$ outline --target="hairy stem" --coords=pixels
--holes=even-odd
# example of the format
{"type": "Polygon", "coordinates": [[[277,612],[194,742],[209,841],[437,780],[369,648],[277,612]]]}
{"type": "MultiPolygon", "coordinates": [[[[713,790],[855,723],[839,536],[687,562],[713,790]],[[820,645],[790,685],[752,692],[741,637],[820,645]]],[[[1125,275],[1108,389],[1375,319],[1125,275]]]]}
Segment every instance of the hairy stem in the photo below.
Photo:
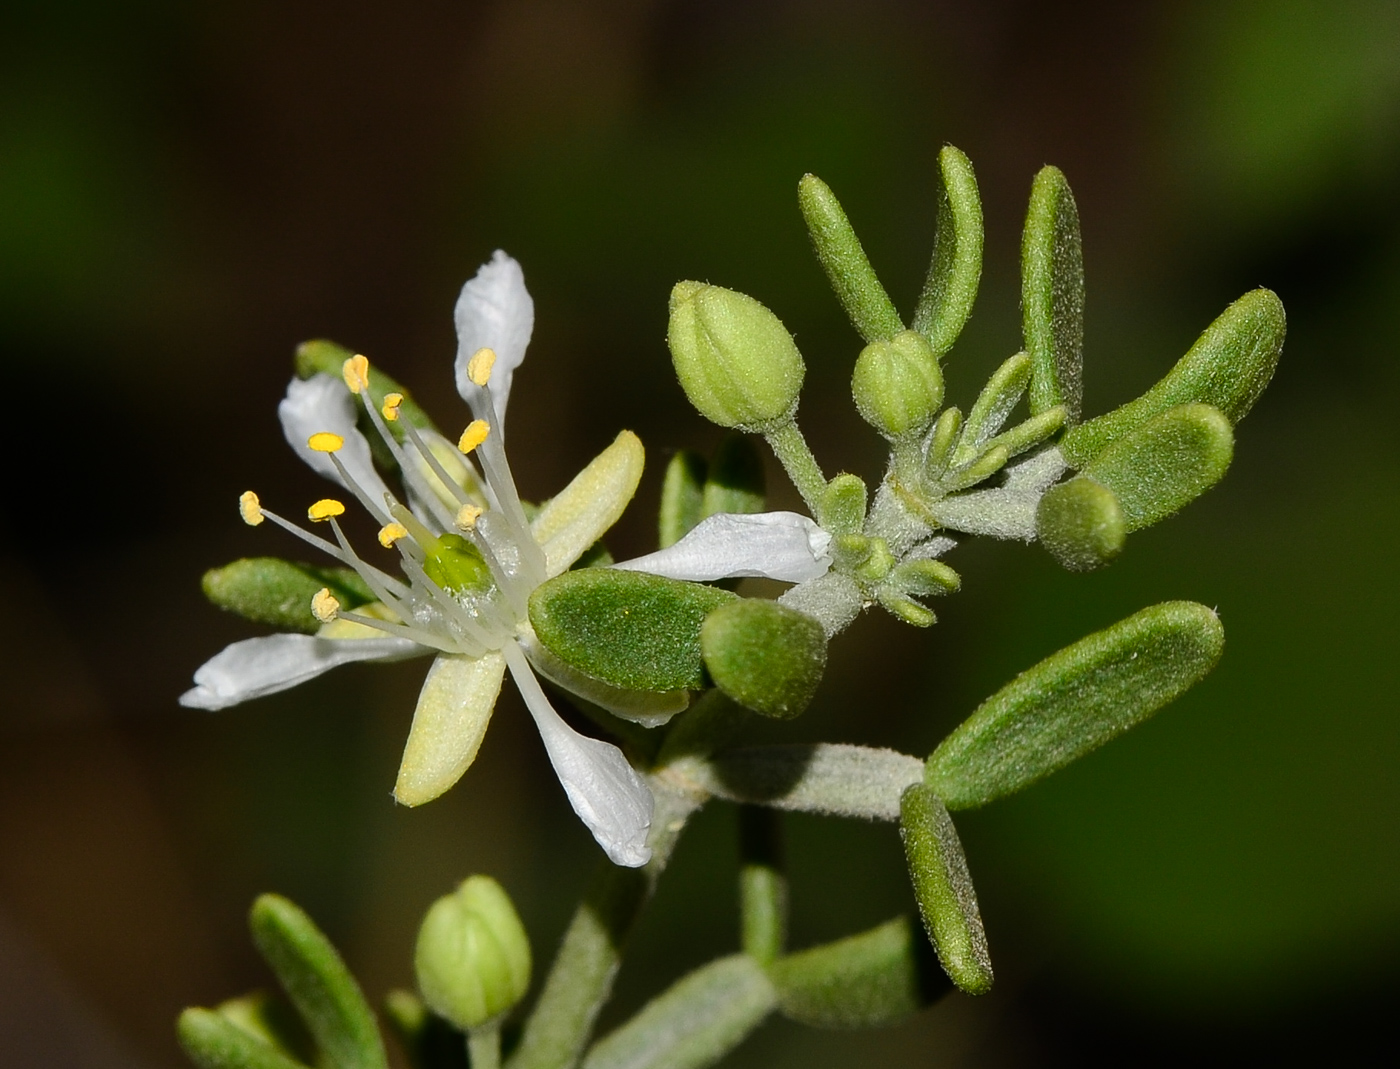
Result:
{"type": "Polygon", "coordinates": [[[816,460],[794,420],[767,432],[764,436],[806,504],[810,513],[820,524],[822,499],[826,486],[826,480],[816,460]]]}
{"type": "Polygon", "coordinates": [[[498,1023],[493,1023],[468,1031],[467,1046],[471,1069],[500,1069],[500,1036],[498,1023]]]}

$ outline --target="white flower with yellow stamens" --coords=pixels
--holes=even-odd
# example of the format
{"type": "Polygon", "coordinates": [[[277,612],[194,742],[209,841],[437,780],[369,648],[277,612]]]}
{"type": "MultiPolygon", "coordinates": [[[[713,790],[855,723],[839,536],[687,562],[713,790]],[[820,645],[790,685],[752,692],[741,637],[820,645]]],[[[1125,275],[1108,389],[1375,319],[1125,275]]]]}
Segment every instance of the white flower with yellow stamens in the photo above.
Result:
{"type": "MultiPolygon", "coordinates": [[[[688,704],[688,694],[623,691],[583,676],[547,653],[534,637],[526,615],[529,595],[540,583],[565,571],[614,524],[635,492],[643,468],[643,448],[634,434],[624,431],[565,488],[528,520],[504,454],[502,421],[513,372],[522,360],[533,326],[533,306],[517,262],[499,251],[464,287],[456,307],[458,388],[474,415],[455,449],[443,437],[399,419],[400,395],[388,395],[380,409],[369,399],[369,363],[362,355],[346,361],[342,380],[324,374],[292,382],[278,411],[286,439],[311,467],[352,494],[380,524],[379,543],[398,552],[402,576],[393,576],[356,554],[337,521],[346,506],[334,498],[316,502],[307,517],[330,527],[333,543],[263,508],[252,491],[240,498],[240,513],[250,525],[271,521],[355,570],[379,601],[346,612],[328,589],[316,594],[311,611],[323,625],[317,635],[279,634],[234,643],[201,667],[182,705],[218,710],[297,685],[341,664],[437,654],[421,691],[394,792],[400,803],[417,806],[438,796],[461,776],[477,754],[507,668],[515,680],[572,806],[615,864],[644,865],[653,800],[645,782],[614,745],[575,732],[550,705],[530,665],[555,682],[618,715],[649,725],[662,723],[688,704]],[[398,499],[374,468],[368,441],[356,426],[357,398],[404,477],[407,501],[398,499]],[[389,422],[403,429],[402,443],[390,431],[389,422]]],[[[778,512],[767,517],[736,517],[738,528],[708,520],[675,546],[637,562],[647,570],[691,579],[758,573],[795,582],[821,574],[828,564],[825,533],[803,517],[778,512]]]]}

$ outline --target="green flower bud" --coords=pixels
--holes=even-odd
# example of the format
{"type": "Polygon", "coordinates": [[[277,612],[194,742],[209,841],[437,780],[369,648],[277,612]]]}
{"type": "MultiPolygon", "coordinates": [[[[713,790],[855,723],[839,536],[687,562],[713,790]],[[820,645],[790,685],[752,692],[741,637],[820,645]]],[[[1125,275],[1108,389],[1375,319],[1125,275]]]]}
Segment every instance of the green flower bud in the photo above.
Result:
{"type": "Polygon", "coordinates": [[[685,280],[672,288],[668,342],[678,378],[692,404],[707,418],[719,425],[758,433],[791,420],[806,370],[794,341],[777,317],[757,300],[732,290],[685,280]]]}
{"type": "Polygon", "coordinates": [[[415,954],[416,979],[425,1002],[435,1012],[463,1030],[474,1029],[503,1015],[519,1002],[529,987],[532,957],[526,932],[507,894],[493,878],[477,874],[463,881],[454,892],[436,901],[427,912],[419,931],[415,954]]]}
{"type": "Polygon", "coordinates": [[[904,331],[888,341],[871,343],[862,351],[856,363],[852,380],[852,392],[861,417],[887,438],[894,440],[921,434],[931,425],[943,398],[943,377],[932,348],[923,336],[913,331],[904,331]]]}

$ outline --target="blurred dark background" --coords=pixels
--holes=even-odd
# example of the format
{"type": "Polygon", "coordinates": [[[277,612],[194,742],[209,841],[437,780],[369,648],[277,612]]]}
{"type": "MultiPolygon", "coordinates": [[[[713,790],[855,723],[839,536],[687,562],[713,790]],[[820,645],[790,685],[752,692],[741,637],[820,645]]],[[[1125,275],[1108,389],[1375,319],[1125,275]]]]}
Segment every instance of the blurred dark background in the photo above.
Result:
{"type": "MultiPolygon", "coordinates": [[[[411,982],[410,940],[427,902],[475,870],[501,878],[528,921],[541,975],[596,853],[567,806],[509,687],[477,765],[453,793],[418,812],[395,809],[388,795],[423,666],[350,668],[287,694],[214,715],[175,706],[196,665],[252,628],[202,603],[200,572],[241,555],[298,553],[283,535],[239,524],[233,501],[248,486],[292,512],[322,488],[284,447],[274,414],[298,340],[327,335],[366,352],[409,384],[446,427],[466,418],[449,379],[456,289],[498,245],[522,260],[538,308],[535,338],[512,400],[512,457],[524,493],[544,498],[625,425],[651,450],[644,489],[611,540],[619,557],[652,549],[655,502],[668,449],[714,447],[719,432],[687,409],[664,350],[666,293],[678,277],[706,279],[755,294],[793,329],[810,365],[802,421],[824,465],[878,476],[879,452],[846,393],[857,345],[806,246],[794,186],[810,170],[836,188],[898,303],[909,310],[927,264],[937,148],[954,142],[977,166],[988,229],[983,294],[949,368],[952,400],[967,405],[987,372],[1019,345],[1017,250],[1029,181],[1044,162],[1064,168],[1080,202],[1088,277],[1087,410],[1103,411],[1154,381],[1228,302],[1258,284],[1279,291],[1291,322],[1276,382],[1242,428],[1226,482],[1175,520],[1133,537],[1123,560],[1091,577],[1068,577],[1036,546],[972,546],[954,555],[966,583],[927,633],[871,613],[838,641],[818,705],[776,737],[857,741],[924,753],[990,691],[1045,654],[1152,601],[1182,597],[1219,607],[1230,641],[1220,669],[1153,722],[1029,792],[960,820],[998,968],[998,990],[980,1001],[957,996],[892,1030],[829,1035],[771,1022],[731,1060],[735,1066],[1001,1066],[1230,1064],[1255,1060],[1379,1064],[1395,1053],[1392,1012],[1400,987],[1400,746],[1396,530],[1400,507],[1396,317],[1400,302],[1400,6],[1389,0],[1255,0],[1057,5],[1009,0],[393,3],[8,0],[0,17],[0,340],[9,446],[0,626],[0,1063],[27,1066],[176,1067],[175,1012],[269,983],[243,928],[246,906],[263,889],[294,896],[336,937],[372,995],[411,982]]],[[[622,974],[613,1021],[687,968],[734,946],[735,815],[716,805],[688,833],[622,974]]],[[[912,907],[894,828],[798,818],[789,821],[796,945],[845,935],[912,907]]]]}

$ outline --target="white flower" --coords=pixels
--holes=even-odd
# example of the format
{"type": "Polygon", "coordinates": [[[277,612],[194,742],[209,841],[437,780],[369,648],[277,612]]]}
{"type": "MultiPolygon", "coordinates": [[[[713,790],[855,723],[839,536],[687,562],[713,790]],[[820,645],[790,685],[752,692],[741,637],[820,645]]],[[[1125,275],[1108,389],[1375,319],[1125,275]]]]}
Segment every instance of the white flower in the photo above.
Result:
{"type": "MultiPolygon", "coordinates": [[[[240,504],[247,523],[270,520],[355,570],[380,601],[355,612],[343,611],[327,590],[317,596],[312,609],[324,624],[317,635],[281,634],[235,642],[199,669],[182,705],[218,710],[300,684],[340,664],[436,654],[421,691],[394,792],[400,803],[417,806],[440,795],[461,777],[477,753],[508,668],[541,734],[548,756],[574,809],[614,863],[634,867],[646,863],[653,800],[646,783],[614,745],[576,733],[551,706],[531,668],[615,714],[649,725],[663,723],[689,703],[686,691],[661,694],[624,691],[583,676],[543,650],[527,622],[528,595],[542,582],[565,571],[619,518],[640,481],[644,450],[635,435],[625,431],[529,521],[519,499],[504,451],[501,423],[514,370],[522,362],[533,324],[533,306],[518,263],[500,251],[464,287],[456,307],[458,388],[475,416],[458,445],[400,419],[392,394],[381,411],[368,399],[368,361],[358,356],[346,362],[343,382],[323,374],[292,382],[278,412],[287,440],[309,465],[353,494],[381,526],[379,542],[398,551],[402,577],[392,576],[356,554],[337,521],[345,506],[331,498],[312,505],[308,518],[329,523],[336,541],[327,541],[265,509],[250,491],[240,504]],[[395,497],[373,466],[368,442],[355,425],[360,401],[405,478],[407,504],[395,497]],[[390,432],[390,422],[403,430],[402,443],[390,432]]],[[[713,516],[668,550],[625,565],[689,580],[760,574],[795,581],[825,572],[828,536],[804,517],[778,512],[767,516],[713,516]]]]}

